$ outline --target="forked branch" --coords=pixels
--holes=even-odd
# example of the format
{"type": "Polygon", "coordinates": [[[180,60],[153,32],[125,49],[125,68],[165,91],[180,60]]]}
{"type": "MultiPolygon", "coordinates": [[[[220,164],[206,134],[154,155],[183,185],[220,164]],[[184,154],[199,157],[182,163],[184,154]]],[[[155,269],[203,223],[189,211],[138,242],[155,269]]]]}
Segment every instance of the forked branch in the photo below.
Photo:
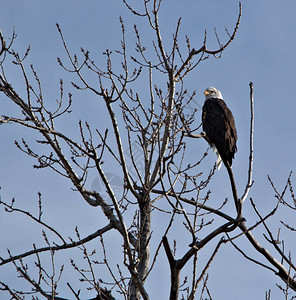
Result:
{"type": "Polygon", "coordinates": [[[178,78],[190,62],[194,56],[201,53],[205,54],[216,55],[223,52],[230,44],[234,39],[238,30],[241,19],[242,13],[242,6],[240,1],[239,3],[239,13],[237,21],[233,32],[226,44],[221,46],[219,49],[215,50],[208,50],[206,46],[206,37],[204,40],[204,44],[198,50],[192,49],[189,54],[187,58],[183,64],[176,73],[175,77],[178,78]]]}

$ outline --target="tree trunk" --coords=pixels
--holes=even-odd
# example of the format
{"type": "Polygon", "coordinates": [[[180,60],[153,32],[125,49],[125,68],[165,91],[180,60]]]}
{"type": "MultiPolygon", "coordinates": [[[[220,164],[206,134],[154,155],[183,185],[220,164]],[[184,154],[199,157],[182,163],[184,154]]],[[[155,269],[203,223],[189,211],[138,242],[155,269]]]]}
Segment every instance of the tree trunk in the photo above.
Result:
{"type": "Polygon", "coordinates": [[[179,291],[180,279],[180,272],[181,270],[175,267],[172,271],[171,269],[171,285],[170,296],[170,300],[177,300],[178,298],[179,291]]]}
{"type": "MultiPolygon", "coordinates": [[[[148,271],[150,258],[150,249],[149,245],[151,228],[151,205],[150,198],[148,197],[144,199],[139,203],[140,213],[140,221],[139,252],[138,256],[139,262],[137,268],[139,278],[144,282],[148,271]]],[[[136,287],[136,283],[134,279],[131,279],[130,286],[130,294],[129,299],[134,300],[141,299],[141,295],[138,288],[136,287]]]]}

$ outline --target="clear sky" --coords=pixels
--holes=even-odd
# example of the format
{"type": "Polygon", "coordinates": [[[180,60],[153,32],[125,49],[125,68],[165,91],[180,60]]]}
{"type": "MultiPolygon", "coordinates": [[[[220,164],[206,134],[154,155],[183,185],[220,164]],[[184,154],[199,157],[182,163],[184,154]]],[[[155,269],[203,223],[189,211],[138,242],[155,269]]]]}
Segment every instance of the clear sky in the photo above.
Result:
{"type": "MultiPolygon", "coordinates": [[[[209,58],[187,77],[186,88],[190,91],[198,91],[194,101],[199,109],[204,102],[203,91],[210,86],[214,86],[221,91],[235,118],[239,138],[238,150],[232,167],[237,178],[238,191],[241,195],[247,180],[249,133],[249,81],[254,82],[255,118],[254,152],[254,185],[250,193],[262,215],[268,214],[275,204],[274,193],[267,179],[268,173],[279,189],[283,187],[290,171],[295,170],[296,124],[296,81],[295,72],[296,66],[295,1],[242,1],[242,20],[236,38],[220,59],[209,58]]],[[[26,61],[28,69],[32,63],[39,75],[48,103],[53,103],[59,96],[59,80],[64,77],[66,90],[74,93],[73,113],[57,126],[71,136],[78,136],[78,119],[89,120],[92,125],[103,129],[108,125],[101,103],[92,95],[75,92],[69,83],[73,79],[59,67],[55,57],[66,58],[55,24],[59,23],[71,51],[79,53],[81,47],[91,50],[98,65],[106,63],[102,51],[119,48],[121,35],[119,16],[123,18],[126,28],[128,46],[132,51],[134,40],[133,24],[138,24],[144,40],[150,48],[154,32],[149,31],[146,20],[133,16],[120,1],[2,1],[0,12],[0,28],[5,37],[9,38],[14,27],[17,34],[14,49],[24,53],[29,44],[32,50],[26,61]]],[[[35,139],[31,132],[15,126],[1,125],[0,130],[0,183],[2,200],[7,201],[15,197],[20,207],[32,207],[32,212],[37,212],[37,192],[43,192],[45,219],[67,236],[75,237],[74,229],[77,224],[83,237],[101,227],[98,210],[88,206],[77,194],[72,192],[70,183],[49,171],[32,169],[33,161],[15,147],[14,140],[20,141],[22,137],[33,144],[35,139]]],[[[223,44],[227,39],[224,26],[231,32],[237,19],[238,11],[238,1],[164,1],[160,16],[160,24],[165,45],[171,45],[171,38],[178,18],[182,17],[181,36],[188,35],[194,48],[198,48],[202,45],[204,29],[208,30],[208,48],[216,49],[214,26],[223,44]]],[[[210,269],[209,286],[213,299],[239,299],[264,299],[266,290],[272,288],[272,299],[279,299],[280,293],[274,283],[282,283],[270,272],[248,262],[229,245],[223,248],[210,269]]],[[[0,255],[4,257],[7,248],[13,249],[13,255],[31,249],[34,240],[42,246],[41,228],[35,228],[33,223],[18,215],[7,215],[0,209],[0,255]]],[[[156,274],[147,283],[147,289],[151,294],[151,299],[167,299],[169,290],[169,266],[161,249],[162,262],[156,274]],[[163,288],[155,288],[160,282],[164,283],[163,288]]],[[[219,196],[219,203],[226,197],[232,197],[224,168],[216,174],[211,186],[213,193],[212,202],[219,196]]],[[[6,67],[8,78],[17,91],[24,95],[23,82],[15,66],[11,65],[6,67]]],[[[0,268],[0,280],[5,280],[16,288],[22,287],[21,279],[17,279],[12,268],[0,268]]],[[[0,93],[0,115],[17,114],[15,107],[0,93]]],[[[187,155],[194,157],[208,148],[204,141],[193,141],[187,155]]],[[[281,218],[288,220],[295,228],[295,217],[280,209],[280,216],[269,223],[275,231],[281,218]]],[[[253,224],[257,219],[247,199],[243,211],[249,225],[253,224]]],[[[258,258],[252,248],[242,241],[241,245],[247,247],[248,253],[258,258]]],[[[207,158],[208,165],[212,167],[216,155],[210,154],[207,158]]],[[[106,243],[111,243],[113,238],[120,239],[117,234],[110,234],[106,239],[106,243]]],[[[156,216],[154,220],[156,228],[161,227],[161,218],[156,216]]],[[[199,255],[201,261],[206,261],[208,254],[201,251],[199,255]]],[[[269,246],[257,229],[258,238],[264,245],[269,246]]],[[[182,244],[182,225],[176,238],[182,244]]],[[[287,243],[295,253],[296,242],[294,237],[294,242],[287,243]]],[[[60,263],[68,261],[70,257],[57,257],[60,263]]],[[[95,175],[89,185],[98,185],[95,175]]],[[[156,243],[163,233],[164,227],[156,236],[156,243]]],[[[186,237],[184,244],[188,245],[191,237],[186,237]]],[[[60,290],[65,297],[71,293],[60,290]]],[[[110,163],[108,172],[112,173],[113,167],[110,163]]],[[[77,249],[71,255],[80,256],[77,249]]],[[[139,88],[147,88],[144,81],[139,88]]],[[[71,266],[65,271],[71,274],[71,266]]],[[[294,174],[291,181],[296,182],[294,174]]],[[[229,214],[233,207],[229,206],[229,214]]],[[[37,144],[36,149],[42,149],[37,144]]],[[[98,277],[104,278],[104,273],[98,277]]]]}

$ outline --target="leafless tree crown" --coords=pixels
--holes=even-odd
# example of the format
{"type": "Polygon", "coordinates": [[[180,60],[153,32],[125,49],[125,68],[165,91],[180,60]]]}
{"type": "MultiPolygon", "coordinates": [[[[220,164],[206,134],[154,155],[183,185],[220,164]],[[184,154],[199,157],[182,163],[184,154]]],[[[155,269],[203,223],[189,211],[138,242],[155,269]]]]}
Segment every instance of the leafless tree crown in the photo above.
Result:
{"type": "MultiPolygon", "coordinates": [[[[76,227],[74,238],[68,238],[43,220],[42,195],[38,194],[38,214],[18,208],[14,199],[10,202],[2,199],[0,203],[7,213],[13,212],[25,215],[43,228],[42,235],[47,246],[43,247],[34,244],[31,250],[18,254],[8,250],[6,257],[0,257],[0,266],[13,265],[18,275],[31,285],[31,291],[21,291],[1,277],[0,290],[3,295],[9,294],[12,299],[37,298],[41,296],[47,299],[64,299],[57,289],[64,272],[64,266],[59,267],[54,264],[57,253],[65,253],[74,248],[80,249],[88,267],[82,267],[74,260],[69,261],[82,282],[87,284],[87,289],[95,291],[96,299],[149,299],[150,293],[145,283],[160,262],[160,252],[164,249],[171,275],[162,286],[170,286],[170,299],[194,299],[199,292],[201,299],[211,297],[208,282],[210,265],[223,245],[230,244],[246,259],[272,272],[282,280],[280,287],[286,300],[292,291],[296,291],[295,270],[292,253],[284,248],[284,243],[280,238],[280,230],[276,236],[268,226],[267,219],[274,215],[280,206],[294,210],[296,203],[290,174],[283,190],[279,191],[273,181],[269,178],[276,200],[275,207],[267,216],[262,216],[251,198],[252,207],[258,218],[258,222],[251,226],[246,225],[247,216],[243,214],[242,207],[252,186],[254,114],[253,103],[253,84],[250,82],[250,149],[248,179],[242,196],[238,196],[234,175],[230,166],[226,166],[235,210],[232,216],[224,212],[227,200],[219,199],[210,203],[222,203],[217,207],[209,206],[210,193],[209,184],[216,172],[215,166],[207,172],[201,167],[208,153],[188,158],[188,145],[194,141],[196,147],[204,147],[203,139],[208,140],[204,132],[199,133],[200,119],[194,102],[195,91],[189,93],[185,80],[209,57],[219,58],[236,37],[242,15],[240,3],[236,24],[231,32],[226,29],[225,35],[220,37],[216,32],[217,49],[207,48],[207,31],[200,46],[192,47],[189,36],[185,36],[185,51],[179,36],[181,18],[177,20],[170,47],[162,39],[159,16],[162,1],[143,0],[143,11],[136,11],[127,1],[123,0],[123,5],[133,14],[148,21],[147,25],[156,38],[147,45],[138,27],[134,26],[136,42],[134,51],[130,52],[126,42],[126,29],[123,21],[120,17],[122,36],[119,49],[112,51],[108,49],[103,53],[106,62],[104,66],[98,65],[89,50],[81,48],[79,55],[71,53],[61,27],[57,23],[57,29],[68,60],[58,58],[58,65],[73,76],[72,85],[79,96],[86,92],[92,93],[104,105],[105,111],[97,113],[108,116],[110,127],[99,124],[97,129],[81,119],[78,123],[80,139],[74,139],[57,126],[57,121],[72,111],[73,95],[64,93],[64,81],[60,80],[60,97],[54,110],[42,93],[42,83],[33,65],[28,68],[26,62],[30,52],[30,48],[22,55],[12,47],[16,36],[14,31],[11,38],[6,38],[0,32],[0,89],[2,101],[10,101],[19,109],[20,115],[1,116],[0,125],[16,124],[29,128],[39,136],[36,141],[47,149],[43,152],[36,151],[25,139],[15,143],[20,150],[37,161],[33,168],[42,169],[47,168],[70,181],[74,190],[91,206],[100,208],[105,218],[101,222],[101,228],[95,228],[90,235],[82,237],[76,227]],[[122,241],[116,255],[116,268],[111,262],[105,241],[110,231],[117,232],[122,241]],[[18,67],[25,84],[25,92],[22,96],[15,88],[6,71],[12,62],[18,67]],[[190,236],[191,244],[180,248],[183,254],[176,254],[177,243],[174,236],[174,224],[183,223],[184,236],[190,236]],[[216,246],[205,265],[199,265],[198,252],[215,240],[216,246]],[[120,194],[116,192],[111,180],[108,165],[111,160],[118,166],[120,194]],[[248,255],[235,241],[246,238],[251,246],[260,254],[260,261],[248,255]],[[251,232],[258,227],[263,227],[266,245],[262,246],[251,232]],[[95,172],[103,186],[102,191],[89,188],[95,172]],[[166,225],[157,226],[151,221],[154,213],[162,214],[166,225]],[[102,264],[108,272],[109,283],[95,272],[102,264]],[[89,250],[87,244],[95,239],[103,256],[99,258],[96,250],[89,250]],[[49,254],[52,266],[46,266],[42,261],[42,252],[49,254]],[[138,90],[137,84],[143,77],[146,81],[146,91],[138,90]],[[191,263],[191,273],[179,275],[191,263]],[[162,238],[157,239],[152,229],[161,232],[162,238]],[[33,265],[26,263],[31,257],[34,261],[33,265]],[[219,226],[213,219],[221,220],[219,226]],[[96,80],[89,80],[93,76],[96,80]]],[[[79,292],[68,281],[67,288],[75,299],[83,299],[79,292]]],[[[284,230],[294,232],[295,228],[283,221],[284,230]]],[[[265,299],[270,299],[270,290],[265,299]]]]}

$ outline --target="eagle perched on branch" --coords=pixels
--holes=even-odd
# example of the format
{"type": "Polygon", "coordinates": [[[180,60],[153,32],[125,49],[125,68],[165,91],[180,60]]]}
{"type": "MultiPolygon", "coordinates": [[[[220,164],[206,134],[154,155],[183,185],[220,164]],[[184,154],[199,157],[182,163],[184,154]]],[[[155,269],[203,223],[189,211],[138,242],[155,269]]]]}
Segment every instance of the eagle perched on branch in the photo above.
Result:
{"type": "Polygon", "coordinates": [[[237,150],[236,141],[237,143],[237,133],[234,119],[232,113],[223,100],[222,95],[220,91],[213,87],[208,87],[204,93],[205,97],[205,101],[202,110],[202,120],[203,130],[206,134],[207,140],[210,144],[214,151],[217,155],[217,160],[216,164],[219,171],[222,161],[226,166],[227,162],[231,167],[234,155],[237,150]]]}

